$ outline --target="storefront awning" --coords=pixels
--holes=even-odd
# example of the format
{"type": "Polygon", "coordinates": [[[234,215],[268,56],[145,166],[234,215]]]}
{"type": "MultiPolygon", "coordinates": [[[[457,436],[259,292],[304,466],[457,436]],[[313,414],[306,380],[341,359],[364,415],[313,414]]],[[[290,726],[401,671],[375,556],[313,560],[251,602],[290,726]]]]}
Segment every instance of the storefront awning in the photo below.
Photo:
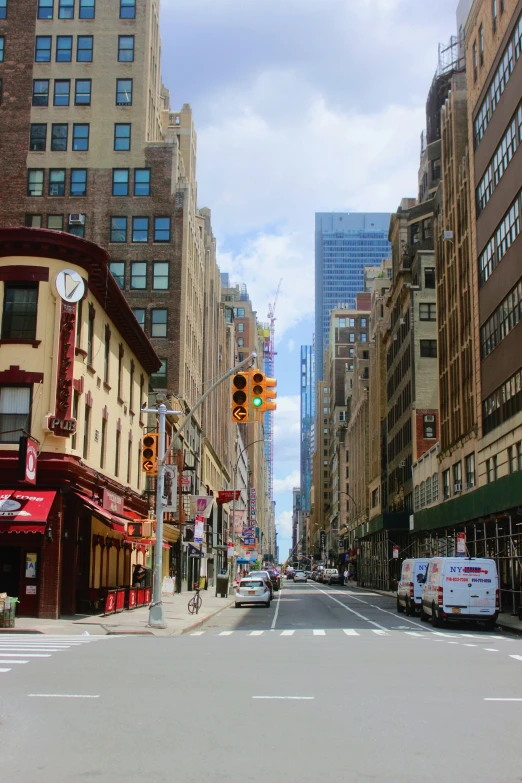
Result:
{"type": "Polygon", "coordinates": [[[0,533],[40,533],[44,532],[49,513],[56,495],[56,491],[50,490],[24,489],[20,490],[10,489],[0,489],[0,533]]]}
{"type": "Polygon", "coordinates": [[[97,503],[93,499],[86,496],[81,493],[76,492],[77,497],[107,525],[115,532],[125,533],[125,520],[122,519],[110,513],[104,509],[97,503]]]}

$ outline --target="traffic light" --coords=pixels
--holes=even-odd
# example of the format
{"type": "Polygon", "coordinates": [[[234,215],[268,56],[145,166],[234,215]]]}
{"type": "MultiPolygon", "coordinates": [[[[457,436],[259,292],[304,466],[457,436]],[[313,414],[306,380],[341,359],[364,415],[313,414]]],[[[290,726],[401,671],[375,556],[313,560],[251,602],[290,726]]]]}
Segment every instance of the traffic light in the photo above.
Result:
{"type": "Polygon", "coordinates": [[[249,408],[248,404],[250,372],[241,372],[232,377],[232,383],[231,410],[232,418],[232,422],[237,423],[245,423],[249,421],[249,408]]]}
{"type": "Polygon", "coordinates": [[[275,388],[277,384],[276,379],[268,377],[258,370],[252,371],[252,394],[251,398],[252,406],[262,413],[270,411],[276,410],[276,404],[274,401],[277,396],[277,392],[275,388]]]}
{"type": "Polygon", "coordinates": [[[143,438],[142,445],[141,460],[142,470],[146,475],[153,476],[157,476],[157,465],[158,453],[159,433],[148,433],[143,438]]]}

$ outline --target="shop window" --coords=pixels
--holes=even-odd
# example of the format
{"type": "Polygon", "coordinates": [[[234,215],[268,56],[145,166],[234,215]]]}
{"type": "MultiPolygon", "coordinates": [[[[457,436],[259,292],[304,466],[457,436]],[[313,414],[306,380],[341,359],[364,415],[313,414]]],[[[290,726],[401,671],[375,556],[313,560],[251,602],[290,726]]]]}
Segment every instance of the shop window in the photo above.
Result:
{"type": "Polygon", "coordinates": [[[0,388],[0,443],[18,443],[21,436],[30,429],[31,392],[31,388],[28,386],[17,387],[13,386],[4,386],[0,388]]]}
{"type": "Polygon", "coordinates": [[[4,294],[2,328],[2,339],[35,340],[36,336],[38,293],[38,283],[22,283],[6,282],[4,286],[4,294]]]}

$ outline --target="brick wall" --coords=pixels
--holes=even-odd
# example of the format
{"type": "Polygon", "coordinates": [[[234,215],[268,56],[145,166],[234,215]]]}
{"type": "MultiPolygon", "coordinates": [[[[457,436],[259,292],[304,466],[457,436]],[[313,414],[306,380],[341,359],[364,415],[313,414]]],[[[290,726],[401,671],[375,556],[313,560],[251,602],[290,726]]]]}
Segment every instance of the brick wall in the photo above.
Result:
{"type": "Polygon", "coordinates": [[[0,35],[5,35],[5,51],[4,62],[0,64],[0,75],[3,96],[0,105],[0,225],[23,225],[26,187],[26,160],[29,143],[36,14],[37,0],[23,0],[14,14],[11,2],[7,20],[0,20],[0,35]]]}
{"type": "Polygon", "coordinates": [[[416,444],[415,459],[418,459],[434,445],[439,438],[439,413],[437,409],[417,409],[415,413],[415,440],[416,444]],[[424,415],[435,415],[435,433],[436,437],[428,439],[424,437],[424,415]]]}

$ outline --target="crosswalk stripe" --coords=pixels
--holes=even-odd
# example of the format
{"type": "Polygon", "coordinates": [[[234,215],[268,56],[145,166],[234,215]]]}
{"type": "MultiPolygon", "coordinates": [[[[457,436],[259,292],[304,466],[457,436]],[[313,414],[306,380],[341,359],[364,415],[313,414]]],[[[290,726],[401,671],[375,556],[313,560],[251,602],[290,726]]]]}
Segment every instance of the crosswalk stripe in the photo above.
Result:
{"type": "Polygon", "coordinates": [[[5,673],[11,671],[11,669],[9,668],[0,668],[0,673],[5,673]]]}
{"type": "Polygon", "coordinates": [[[232,635],[233,631],[224,631],[219,634],[221,636],[227,636],[232,635]]]}
{"type": "Polygon", "coordinates": [[[193,636],[199,636],[204,634],[204,631],[197,631],[199,632],[194,632],[189,635],[193,636]]]}
{"type": "Polygon", "coordinates": [[[0,653],[0,664],[3,658],[11,656],[13,657],[26,658],[43,658],[52,657],[50,653],[8,653],[10,654],[4,653],[0,653]]]}
{"type": "Polygon", "coordinates": [[[406,635],[414,636],[416,637],[420,637],[424,638],[423,634],[417,632],[407,631],[406,630],[406,635]]]}
{"type": "Polygon", "coordinates": [[[324,630],[313,630],[313,635],[316,636],[325,636],[326,634],[324,630]]]}
{"type": "Polygon", "coordinates": [[[344,633],[349,636],[358,636],[360,635],[356,630],[352,629],[343,629],[344,633]]]}
{"type": "Polygon", "coordinates": [[[281,632],[281,636],[290,636],[294,635],[295,631],[296,630],[284,630],[281,632]]]}
{"type": "Polygon", "coordinates": [[[263,635],[264,631],[260,630],[262,631],[253,631],[248,635],[253,636],[258,636],[263,635]]]}
{"type": "Polygon", "coordinates": [[[61,648],[37,647],[31,647],[29,648],[16,646],[11,648],[0,647],[0,653],[6,654],[10,654],[12,652],[57,652],[61,651],[61,648]]]}
{"type": "Polygon", "coordinates": [[[8,665],[17,664],[26,664],[30,661],[24,660],[1,660],[2,664],[10,664],[8,665]]]}
{"type": "Polygon", "coordinates": [[[372,632],[377,635],[381,636],[388,635],[386,632],[387,631],[382,630],[372,629],[372,632]]]}
{"type": "Polygon", "coordinates": [[[522,655],[509,655],[509,657],[514,658],[514,659],[522,661],[522,655]]]}

